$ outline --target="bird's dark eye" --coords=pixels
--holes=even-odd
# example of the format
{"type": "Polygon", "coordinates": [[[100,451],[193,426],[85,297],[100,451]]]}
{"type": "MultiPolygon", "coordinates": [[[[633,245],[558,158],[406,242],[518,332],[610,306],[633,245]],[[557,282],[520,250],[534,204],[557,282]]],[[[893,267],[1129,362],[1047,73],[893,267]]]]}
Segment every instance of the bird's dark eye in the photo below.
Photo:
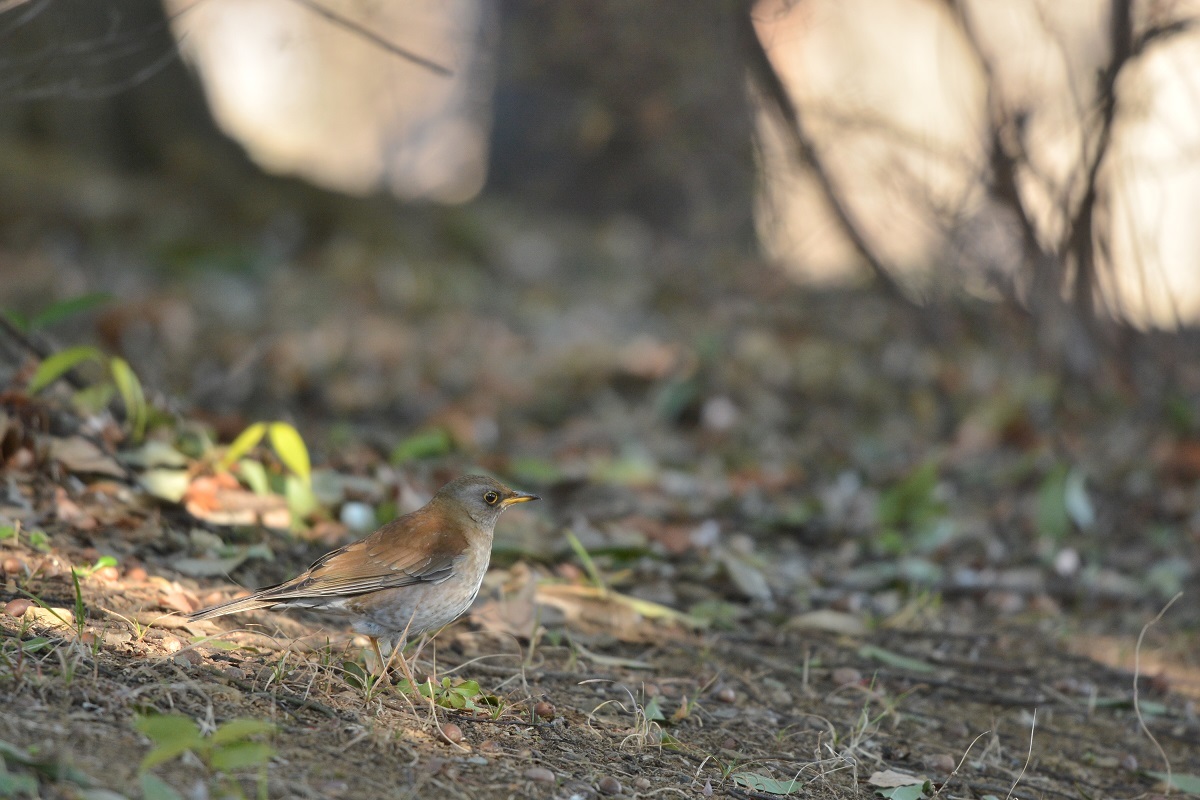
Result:
{"type": "Polygon", "coordinates": [[[483,496],[484,501],[489,505],[495,505],[499,501],[500,497],[498,493],[494,491],[487,491],[483,496]]]}

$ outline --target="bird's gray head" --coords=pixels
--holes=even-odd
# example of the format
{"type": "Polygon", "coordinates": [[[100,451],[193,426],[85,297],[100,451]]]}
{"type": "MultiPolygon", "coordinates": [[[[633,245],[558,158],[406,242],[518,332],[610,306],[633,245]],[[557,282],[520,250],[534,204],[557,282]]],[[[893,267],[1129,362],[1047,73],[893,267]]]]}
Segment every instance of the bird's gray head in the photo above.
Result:
{"type": "Polygon", "coordinates": [[[535,495],[516,491],[489,477],[477,475],[467,475],[454,480],[442,487],[435,495],[434,501],[461,509],[479,524],[493,526],[505,508],[515,504],[540,499],[535,495]]]}

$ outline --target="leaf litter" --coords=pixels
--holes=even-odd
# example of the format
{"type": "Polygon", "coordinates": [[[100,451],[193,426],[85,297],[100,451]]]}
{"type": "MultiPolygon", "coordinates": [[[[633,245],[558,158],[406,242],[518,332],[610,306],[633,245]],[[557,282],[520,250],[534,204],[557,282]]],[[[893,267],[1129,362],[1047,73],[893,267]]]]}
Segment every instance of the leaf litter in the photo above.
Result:
{"type": "MultiPolygon", "coordinates": [[[[799,293],[760,265],[724,266],[697,258],[658,272],[607,262],[594,232],[554,218],[535,231],[572,257],[532,286],[502,262],[445,269],[455,254],[425,237],[362,244],[389,268],[337,275],[289,268],[266,293],[251,275],[233,275],[219,292],[255,291],[265,305],[258,320],[198,312],[172,363],[216,359],[227,378],[216,396],[187,370],[164,368],[157,387],[196,405],[172,417],[119,366],[113,398],[79,395],[50,372],[108,357],[99,351],[11,369],[0,402],[0,532],[5,608],[0,617],[0,742],[13,787],[103,787],[126,795],[193,788],[274,796],[387,794],[398,786],[448,796],[555,796],[561,791],[853,797],[890,791],[1122,795],[1150,790],[1163,778],[1156,749],[1133,731],[1129,672],[1076,654],[1107,638],[1120,665],[1164,594],[1194,578],[1200,385],[1165,359],[1150,365],[1175,387],[1169,416],[1135,412],[1143,402],[1113,377],[1099,391],[1073,385],[1039,365],[1025,325],[968,302],[940,309],[950,339],[930,343],[912,312],[869,290],[799,293]],[[417,675],[433,677],[424,706],[370,680],[365,645],[318,616],[254,615],[220,623],[188,623],[182,615],[239,590],[285,580],[331,546],[421,504],[446,477],[483,467],[546,497],[543,509],[513,511],[498,533],[496,558],[475,610],[421,652],[417,675]],[[138,764],[156,745],[136,720],[174,714],[188,721],[188,756],[162,760],[139,777],[138,764]],[[216,733],[240,720],[270,723],[218,758],[216,733]],[[929,775],[885,788],[875,775],[929,775]],[[117,399],[146,413],[122,418],[117,399]],[[585,278],[607,291],[579,291],[585,278]]],[[[1139,702],[1183,792],[1198,773],[1194,607],[1181,606],[1149,640],[1158,655],[1139,702]]],[[[484,238],[501,236],[496,214],[483,207],[422,215],[470,215],[484,238]]],[[[155,353],[123,352],[133,374],[155,353]]],[[[181,291],[211,278],[184,270],[181,291]]]]}

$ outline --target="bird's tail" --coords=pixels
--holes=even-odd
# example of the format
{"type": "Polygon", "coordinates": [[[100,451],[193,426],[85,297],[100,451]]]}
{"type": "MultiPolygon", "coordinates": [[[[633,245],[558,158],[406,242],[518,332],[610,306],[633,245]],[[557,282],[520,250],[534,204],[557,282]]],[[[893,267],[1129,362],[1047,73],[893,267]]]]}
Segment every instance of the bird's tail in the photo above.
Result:
{"type": "Polygon", "coordinates": [[[263,599],[261,592],[246,597],[229,601],[200,610],[189,615],[189,621],[200,621],[237,613],[275,606],[277,601],[263,599]]]}

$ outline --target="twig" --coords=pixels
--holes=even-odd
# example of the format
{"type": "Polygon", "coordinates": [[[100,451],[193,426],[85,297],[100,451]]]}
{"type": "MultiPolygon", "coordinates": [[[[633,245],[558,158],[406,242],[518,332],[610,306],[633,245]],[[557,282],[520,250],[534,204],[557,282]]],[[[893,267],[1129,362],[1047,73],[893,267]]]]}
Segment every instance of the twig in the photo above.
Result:
{"type": "Polygon", "coordinates": [[[892,272],[868,241],[818,153],[815,144],[807,135],[798,109],[771,62],[754,26],[751,5],[736,17],[748,62],[748,69],[766,98],[770,107],[781,117],[795,151],[795,157],[802,163],[808,164],[836,220],[855,251],[867,264],[887,293],[910,307],[917,306],[892,276],[892,272]]]}
{"type": "Polygon", "coordinates": [[[1027,771],[1028,766],[1032,757],[1033,742],[1037,724],[1037,710],[1035,707],[1033,714],[1028,751],[1026,760],[1020,772],[1006,795],[1005,800],[1009,800],[1027,771]]]}
{"type": "Polygon", "coordinates": [[[1172,777],[1172,765],[1160,743],[1147,726],[1140,708],[1139,699],[1140,655],[1144,637],[1150,627],[1158,623],[1175,602],[1184,594],[1181,590],[1164,606],[1152,620],[1142,627],[1135,649],[1135,665],[1133,681],[1133,706],[1141,729],[1153,743],[1165,764],[1167,777],[1165,794],[1169,795],[1173,784],[1172,777]]]}
{"type": "Polygon", "coordinates": [[[401,57],[444,77],[450,77],[454,74],[450,69],[422,56],[416,54],[387,40],[360,24],[312,0],[291,0],[344,29],[364,38],[373,44],[394,55],[401,57]]]}

